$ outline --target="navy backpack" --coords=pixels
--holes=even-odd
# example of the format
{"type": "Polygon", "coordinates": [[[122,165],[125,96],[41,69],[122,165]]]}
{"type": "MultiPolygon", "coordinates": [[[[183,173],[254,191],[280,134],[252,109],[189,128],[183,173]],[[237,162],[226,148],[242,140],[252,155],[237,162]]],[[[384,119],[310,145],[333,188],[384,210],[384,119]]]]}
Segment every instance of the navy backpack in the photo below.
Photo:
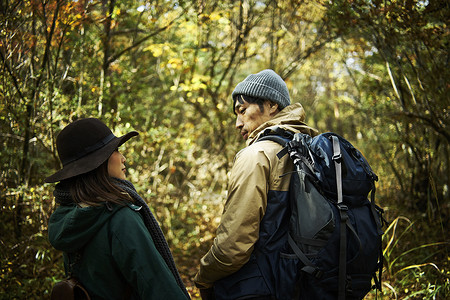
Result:
{"type": "MultiPolygon", "coordinates": [[[[259,140],[272,140],[284,146],[278,154],[279,159],[288,153],[294,164],[294,171],[291,176],[290,189],[290,225],[288,237],[288,243],[299,262],[292,299],[362,299],[371,289],[376,288],[381,291],[382,252],[381,238],[383,233],[381,225],[385,222],[382,216],[382,209],[375,204],[375,182],[379,179],[360,152],[345,139],[333,133],[324,133],[314,137],[300,133],[294,134],[278,128],[268,128],[259,140]]],[[[277,295],[284,292],[277,290],[277,295]]]]}

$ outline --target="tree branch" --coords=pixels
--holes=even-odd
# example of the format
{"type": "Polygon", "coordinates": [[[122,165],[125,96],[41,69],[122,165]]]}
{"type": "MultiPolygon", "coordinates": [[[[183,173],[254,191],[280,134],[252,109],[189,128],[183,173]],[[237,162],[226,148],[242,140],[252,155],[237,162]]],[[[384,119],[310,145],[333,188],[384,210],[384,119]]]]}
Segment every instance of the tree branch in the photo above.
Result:
{"type": "Polygon", "coordinates": [[[183,8],[183,12],[178,15],[177,17],[170,21],[170,23],[165,26],[160,28],[141,39],[137,41],[128,47],[124,49],[116,54],[111,56],[106,63],[110,64],[127,52],[135,48],[152,37],[156,35],[170,27],[173,23],[181,17],[182,17],[185,11],[183,8]]]}

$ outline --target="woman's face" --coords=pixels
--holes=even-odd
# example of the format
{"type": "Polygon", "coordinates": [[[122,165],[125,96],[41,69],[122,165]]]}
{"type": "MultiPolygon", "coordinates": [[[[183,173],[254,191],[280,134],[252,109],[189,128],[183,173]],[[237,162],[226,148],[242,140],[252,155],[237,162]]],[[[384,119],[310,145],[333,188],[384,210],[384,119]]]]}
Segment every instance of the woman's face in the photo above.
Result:
{"type": "Polygon", "coordinates": [[[126,171],[125,162],[126,160],[124,156],[117,150],[113,152],[113,154],[109,157],[108,162],[108,172],[109,176],[114,177],[121,179],[126,179],[126,175],[125,177],[126,171]]]}

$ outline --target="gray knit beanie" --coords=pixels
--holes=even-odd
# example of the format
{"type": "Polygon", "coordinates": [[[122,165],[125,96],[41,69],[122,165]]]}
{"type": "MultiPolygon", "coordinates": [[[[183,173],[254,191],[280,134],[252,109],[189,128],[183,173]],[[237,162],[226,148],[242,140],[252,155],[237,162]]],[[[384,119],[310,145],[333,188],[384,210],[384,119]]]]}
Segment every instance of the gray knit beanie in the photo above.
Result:
{"type": "Polygon", "coordinates": [[[271,69],[267,69],[255,74],[251,74],[244,80],[237,85],[232,93],[232,97],[234,100],[235,95],[245,95],[257,98],[270,100],[278,104],[280,109],[280,110],[291,104],[290,103],[290,98],[288,89],[286,84],[282,78],[271,69]]]}

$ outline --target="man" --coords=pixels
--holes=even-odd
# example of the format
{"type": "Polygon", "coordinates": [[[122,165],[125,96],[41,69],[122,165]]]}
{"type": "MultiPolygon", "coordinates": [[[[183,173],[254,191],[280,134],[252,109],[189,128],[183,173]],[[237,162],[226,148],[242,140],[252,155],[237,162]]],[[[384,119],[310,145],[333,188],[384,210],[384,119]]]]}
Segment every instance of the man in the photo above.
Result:
{"type": "Polygon", "coordinates": [[[315,135],[316,131],[304,124],[305,112],[300,104],[291,105],[288,89],[283,79],[272,70],[264,70],[258,73],[250,75],[236,86],[232,94],[234,110],[236,117],[236,127],[246,141],[247,146],[237,154],[231,171],[227,198],[221,220],[212,247],[201,260],[199,271],[194,280],[201,293],[203,299],[282,299],[292,292],[296,274],[296,262],[291,256],[279,254],[287,251],[287,233],[289,221],[288,194],[290,174],[294,166],[287,155],[280,159],[276,155],[282,148],[279,144],[272,141],[264,141],[256,142],[263,132],[279,127],[292,132],[300,132],[315,135]],[[286,272],[290,267],[293,272],[286,272]]]}

